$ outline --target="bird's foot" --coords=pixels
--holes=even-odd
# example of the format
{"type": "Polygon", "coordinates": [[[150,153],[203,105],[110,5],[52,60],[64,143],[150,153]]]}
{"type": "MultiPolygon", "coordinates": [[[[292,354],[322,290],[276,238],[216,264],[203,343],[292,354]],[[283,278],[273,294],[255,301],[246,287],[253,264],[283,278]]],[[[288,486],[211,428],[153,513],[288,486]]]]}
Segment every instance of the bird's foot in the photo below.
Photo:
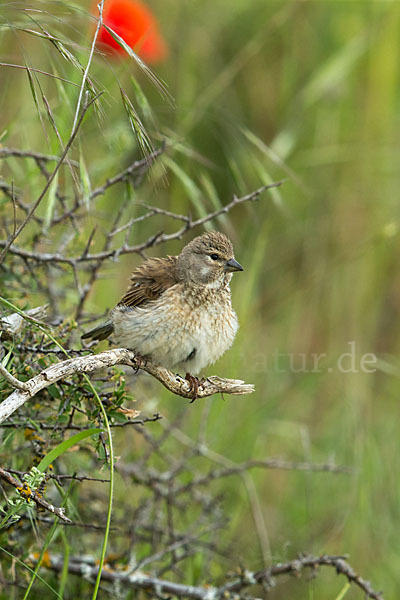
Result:
{"type": "Polygon", "coordinates": [[[200,381],[197,377],[190,374],[191,373],[186,373],[185,378],[189,383],[191,388],[192,397],[191,402],[192,403],[195,401],[198,396],[198,392],[199,386],[201,382],[200,381]]]}
{"type": "Polygon", "coordinates": [[[137,353],[135,353],[134,363],[135,375],[137,374],[140,369],[141,368],[146,366],[147,362],[147,357],[143,357],[141,354],[137,353]]]}

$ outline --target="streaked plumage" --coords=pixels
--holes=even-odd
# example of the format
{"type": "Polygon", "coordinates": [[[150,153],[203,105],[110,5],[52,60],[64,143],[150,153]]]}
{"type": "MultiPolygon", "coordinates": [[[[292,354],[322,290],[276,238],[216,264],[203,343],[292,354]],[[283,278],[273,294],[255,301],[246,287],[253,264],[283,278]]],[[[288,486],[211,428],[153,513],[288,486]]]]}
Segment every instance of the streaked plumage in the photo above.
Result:
{"type": "Polygon", "coordinates": [[[110,320],[82,336],[84,338],[103,339],[112,333],[116,344],[133,350],[167,368],[197,374],[206,366],[215,362],[232,344],[238,327],[237,317],[232,308],[229,284],[233,271],[243,269],[234,259],[232,244],[226,236],[218,232],[208,232],[196,238],[184,247],[180,255],[148,259],[132,273],[129,288],[120,302],[110,313],[110,320]]]}

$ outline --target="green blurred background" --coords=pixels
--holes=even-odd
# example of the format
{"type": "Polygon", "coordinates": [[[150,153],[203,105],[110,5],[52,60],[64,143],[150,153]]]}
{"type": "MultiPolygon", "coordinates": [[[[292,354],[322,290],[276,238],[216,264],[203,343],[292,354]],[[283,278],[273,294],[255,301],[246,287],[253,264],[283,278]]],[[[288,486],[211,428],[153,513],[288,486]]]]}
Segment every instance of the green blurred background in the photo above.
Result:
{"type": "MultiPolygon", "coordinates": [[[[193,0],[189,1],[150,1],[170,50],[169,57],[154,69],[166,82],[177,106],[171,107],[130,60],[112,61],[95,56],[90,73],[97,88],[104,91],[101,114],[88,116],[73,156],[82,163],[93,188],[129,163],[139,151],[120,97],[120,85],[136,107],[155,145],[165,138],[170,146],[163,160],[165,173],[158,167],[136,192],[117,187],[91,207],[78,244],[83,245],[94,222],[101,229],[127,192],[133,195],[126,219],[141,213],[138,201],[198,217],[266,183],[288,178],[282,187],[210,224],[232,236],[237,258],[246,270],[233,280],[233,299],[241,327],[233,348],[210,371],[223,376],[241,378],[256,385],[255,395],[194,402],[179,427],[195,439],[201,423],[208,447],[233,462],[276,455],[289,460],[334,462],[354,467],[355,475],[252,470],[268,537],[264,551],[277,561],[292,558],[298,552],[349,554],[351,564],[389,598],[395,598],[400,585],[399,382],[399,191],[400,93],[399,78],[400,4],[392,1],[347,1],[193,0]],[[356,368],[350,373],[338,368],[338,359],[353,348],[356,368]],[[376,371],[367,374],[360,367],[361,357],[369,352],[377,356],[376,371]],[[313,354],[323,354],[318,372],[313,372],[313,354]]],[[[49,41],[18,29],[41,26],[73,44],[70,48],[86,65],[90,44],[89,3],[36,2],[30,11],[29,2],[4,5],[0,42],[1,62],[33,66],[79,83],[82,74],[49,41]]],[[[68,139],[79,89],[38,74],[30,83],[25,72],[5,66],[0,69],[0,140],[3,145],[59,154],[60,149],[40,96],[45,93],[64,141],[68,139]]],[[[245,491],[239,480],[230,477],[219,484],[232,525],[225,533],[236,558],[251,568],[262,568],[263,562],[245,491]]],[[[113,306],[125,289],[127,277],[140,258],[126,255],[118,262],[108,262],[90,297],[86,310],[99,313],[113,306]]],[[[270,598],[336,599],[345,581],[327,572],[311,582],[293,580],[271,592],[270,598]]],[[[41,190],[41,180],[32,166],[11,159],[0,166],[7,181],[11,172],[29,202],[41,190]]],[[[149,405],[136,393],[139,409],[156,410],[172,420],[184,405],[154,384],[149,405]]],[[[72,274],[65,272],[60,297],[66,318],[73,317],[76,296],[72,274]]],[[[162,217],[134,229],[134,241],[143,239],[156,230],[175,231],[177,224],[162,217]]],[[[117,452],[134,461],[125,433],[116,439],[117,452]]],[[[186,238],[161,247],[149,254],[177,254],[186,238]]],[[[44,301],[39,289],[32,289],[28,305],[35,306],[44,301]]],[[[362,593],[351,588],[345,598],[360,598],[362,593]]],[[[32,231],[25,231],[18,244],[31,240],[32,231]]],[[[52,247],[51,231],[42,248],[52,247]]],[[[342,363],[349,370],[349,356],[342,363]]]]}

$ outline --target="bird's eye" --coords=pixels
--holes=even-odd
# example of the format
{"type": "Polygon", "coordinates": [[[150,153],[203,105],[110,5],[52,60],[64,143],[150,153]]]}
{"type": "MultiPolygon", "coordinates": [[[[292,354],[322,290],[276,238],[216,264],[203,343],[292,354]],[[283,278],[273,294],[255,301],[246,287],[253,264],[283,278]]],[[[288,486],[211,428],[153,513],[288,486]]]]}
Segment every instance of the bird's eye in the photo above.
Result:
{"type": "Polygon", "coordinates": [[[218,260],[219,256],[218,254],[214,253],[210,255],[211,259],[215,261],[218,260]]]}

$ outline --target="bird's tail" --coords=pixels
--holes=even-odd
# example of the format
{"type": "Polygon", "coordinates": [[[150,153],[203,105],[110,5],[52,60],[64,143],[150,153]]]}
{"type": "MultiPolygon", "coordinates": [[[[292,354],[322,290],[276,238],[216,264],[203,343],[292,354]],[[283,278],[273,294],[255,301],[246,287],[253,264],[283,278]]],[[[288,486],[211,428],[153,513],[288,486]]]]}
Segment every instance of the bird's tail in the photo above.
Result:
{"type": "Polygon", "coordinates": [[[113,330],[113,325],[111,320],[109,320],[104,323],[83,334],[80,339],[85,339],[102,340],[108,337],[112,334],[113,330]]]}

